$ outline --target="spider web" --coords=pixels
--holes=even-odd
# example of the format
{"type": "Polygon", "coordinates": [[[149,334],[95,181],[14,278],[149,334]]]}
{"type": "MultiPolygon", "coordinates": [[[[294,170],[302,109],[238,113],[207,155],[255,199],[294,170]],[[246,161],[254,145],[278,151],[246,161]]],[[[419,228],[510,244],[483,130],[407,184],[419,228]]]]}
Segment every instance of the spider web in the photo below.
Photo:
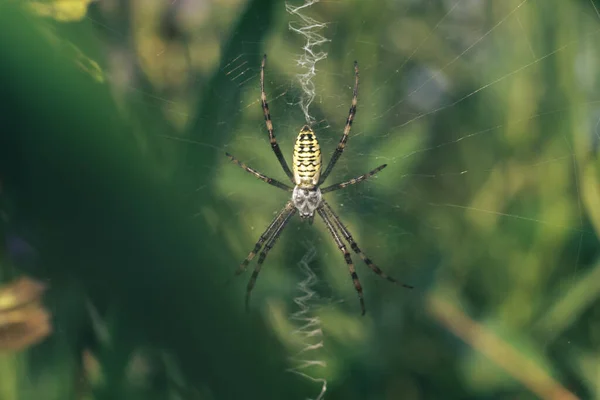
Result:
{"type": "MultiPolygon", "coordinates": [[[[389,165],[375,178],[331,195],[328,200],[355,236],[360,246],[385,272],[418,288],[412,292],[400,290],[375,277],[355,259],[365,289],[368,317],[377,328],[373,335],[358,316],[358,302],[338,250],[318,222],[312,227],[292,223],[269,256],[252,298],[256,307],[276,299],[292,299],[299,283],[309,303],[316,283],[327,283],[334,294],[319,297],[345,299],[343,310],[331,301],[325,311],[300,304],[301,313],[291,314],[301,327],[291,332],[325,332],[324,341],[366,348],[364,356],[387,361],[369,363],[373,370],[411,368],[409,353],[387,347],[385,337],[406,337],[405,348],[420,344],[413,332],[431,340],[436,334],[417,315],[422,314],[465,344],[456,367],[472,393],[520,387],[547,399],[549,387],[571,398],[600,396],[597,374],[585,366],[598,365],[600,357],[584,339],[577,340],[574,329],[594,312],[600,289],[591,283],[600,272],[589,243],[595,243],[593,176],[582,167],[585,154],[593,153],[600,139],[600,103],[596,72],[600,59],[595,44],[600,36],[600,14],[593,0],[576,2],[528,0],[489,2],[478,0],[405,1],[379,3],[376,23],[364,2],[307,2],[297,7],[289,5],[276,10],[273,29],[263,46],[269,56],[265,84],[278,141],[287,158],[303,119],[313,124],[326,158],[338,142],[350,104],[353,79],[352,61],[359,61],[361,79],[357,114],[346,150],[331,175],[330,183],[354,177],[384,163],[389,165]],[[569,362],[559,363],[548,352],[563,351],[569,362]],[[577,376],[574,388],[561,384],[562,377],[577,376]],[[535,368],[516,368],[524,361],[535,363],[535,368]],[[345,325],[345,335],[333,328],[332,323],[345,325]],[[299,264],[301,273],[283,266],[299,264]],[[308,264],[321,267],[318,276],[308,264]],[[521,354],[511,352],[517,345],[523,349],[521,354]],[[312,244],[306,251],[303,240],[312,244]]],[[[259,53],[240,52],[216,72],[244,91],[237,113],[230,118],[240,123],[220,144],[167,134],[163,146],[210,146],[222,153],[226,149],[255,169],[282,181],[284,176],[270,149],[259,104],[259,53]]],[[[223,223],[231,233],[233,250],[243,259],[260,233],[285,202],[287,196],[267,187],[224,160],[220,165],[205,165],[207,173],[219,176],[216,192],[239,211],[233,218],[243,228],[223,223]]],[[[178,50],[163,40],[145,54],[148,78],[163,89],[159,96],[123,77],[120,84],[146,104],[164,113],[177,126],[184,127],[191,117],[192,95],[185,90],[186,80],[170,82],[167,73],[182,63],[178,50]]],[[[182,30],[210,22],[205,17],[194,20],[193,15],[210,15],[216,4],[197,5],[177,0],[170,5],[156,5],[156,17],[173,12],[182,30]]],[[[191,60],[196,69],[208,75],[220,56],[214,48],[191,60]]],[[[135,57],[131,51],[115,52],[115,66],[135,57]]],[[[425,391],[409,374],[401,376],[407,386],[425,391]]],[[[214,28],[213,34],[226,32],[231,19],[214,28]]],[[[327,365],[325,375],[335,377],[342,373],[327,365]]],[[[228,10],[242,10],[242,2],[231,2],[228,10]]],[[[438,341],[451,348],[456,344],[445,338],[438,341]]],[[[218,123],[229,124],[224,116],[218,123]]]]}
{"type": "MultiPolygon", "coordinates": [[[[307,252],[298,264],[307,277],[297,285],[301,295],[295,298],[294,301],[300,309],[291,315],[292,320],[301,324],[292,334],[300,337],[300,350],[291,360],[296,365],[289,370],[310,380],[321,384],[321,389],[315,400],[323,400],[327,389],[327,379],[318,373],[310,373],[317,367],[326,367],[326,361],[313,358],[319,355],[318,351],[324,347],[323,332],[320,317],[313,315],[312,301],[316,294],[312,287],[318,282],[317,275],[312,271],[309,264],[316,255],[316,247],[311,244],[307,252]]],[[[316,121],[310,114],[309,108],[316,95],[315,86],[313,79],[316,75],[316,64],[327,58],[327,52],[319,51],[328,40],[319,33],[327,26],[304,14],[307,8],[313,6],[319,0],[307,0],[303,5],[295,7],[286,2],[286,10],[291,16],[299,18],[299,22],[289,22],[289,29],[307,40],[302,48],[303,52],[297,59],[298,66],[307,72],[297,74],[299,84],[303,92],[299,104],[304,114],[307,124],[311,125],[316,121]]]]}

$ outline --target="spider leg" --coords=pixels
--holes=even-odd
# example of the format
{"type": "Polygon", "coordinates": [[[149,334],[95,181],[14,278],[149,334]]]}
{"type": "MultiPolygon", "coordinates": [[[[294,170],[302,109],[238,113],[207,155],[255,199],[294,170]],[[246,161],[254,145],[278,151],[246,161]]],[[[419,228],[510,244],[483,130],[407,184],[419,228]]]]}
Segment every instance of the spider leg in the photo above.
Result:
{"type": "Polygon", "coordinates": [[[285,214],[290,212],[292,206],[293,208],[293,204],[290,200],[280,212],[272,221],[265,231],[263,232],[252,250],[236,270],[235,275],[239,275],[245,271],[249,263],[255,256],[262,247],[265,241],[269,239],[272,235],[273,229],[281,223],[281,219],[285,216],[285,214]]]}
{"type": "Polygon", "coordinates": [[[362,315],[365,315],[366,311],[364,301],[363,290],[360,281],[356,272],[355,267],[352,261],[351,256],[346,247],[332,223],[325,209],[322,206],[316,209],[323,220],[334,240],[340,251],[342,252],[350,273],[355,288],[358,294],[361,307],[362,315]]]}
{"type": "Polygon", "coordinates": [[[260,81],[261,93],[261,105],[263,110],[266,126],[269,133],[269,137],[271,146],[281,166],[286,174],[293,183],[294,181],[294,176],[289,168],[277,142],[274,132],[272,122],[264,88],[264,71],[267,55],[266,57],[266,53],[263,57],[261,65],[260,81]]]}
{"type": "Polygon", "coordinates": [[[380,171],[388,165],[384,164],[367,173],[354,178],[344,182],[335,184],[321,189],[322,194],[341,189],[347,186],[355,184],[367,179],[371,177],[380,171]]]}
{"type": "Polygon", "coordinates": [[[353,251],[358,254],[369,268],[378,275],[383,278],[398,285],[403,287],[412,289],[413,286],[406,284],[402,283],[395,279],[385,273],[366,256],[358,246],[354,240],[352,236],[348,230],[343,224],[340,219],[331,208],[327,202],[323,200],[323,207],[326,211],[334,220],[336,225],[350,245],[353,251]]]}
{"type": "Polygon", "coordinates": [[[267,257],[268,253],[274,246],[281,233],[291,218],[296,213],[297,209],[293,205],[289,206],[286,206],[285,212],[285,216],[281,219],[279,224],[261,252],[257,263],[248,283],[245,302],[247,312],[249,309],[250,296],[255,284],[263,263],[267,257]]]}
{"type": "Polygon", "coordinates": [[[322,184],[330,173],[335,165],[337,161],[343,152],[350,132],[353,120],[356,113],[357,100],[358,84],[359,80],[358,67],[357,61],[354,62],[355,78],[355,82],[352,101],[343,134],[331,158],[327,167],[320,177],[319,184],[322,184]]]}
{"type": "Polygon", "coordinates": [[[293,189],[285,184],[267,176],[259,172],[240,161],[230,154],[226,153],[227,157],[234,163],[246,171],[252,174],[263,181],[271,185],[286,191],[293,191],[293,189]]]}

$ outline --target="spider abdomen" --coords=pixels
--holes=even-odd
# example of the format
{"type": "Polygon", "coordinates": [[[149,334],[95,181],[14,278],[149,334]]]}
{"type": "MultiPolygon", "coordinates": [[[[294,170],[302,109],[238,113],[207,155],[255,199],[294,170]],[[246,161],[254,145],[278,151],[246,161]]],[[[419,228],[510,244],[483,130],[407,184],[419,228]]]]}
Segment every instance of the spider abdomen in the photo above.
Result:
{"type": "Polygon", "coordinates": [[[311,128],[305,125],[300,132],[295,142],[293,158],[293,169],[295,184],[301,188],[311,189],[317,185],[319,181],[321,170],[321,155],[320,146],[316,137],[311,128]]]}

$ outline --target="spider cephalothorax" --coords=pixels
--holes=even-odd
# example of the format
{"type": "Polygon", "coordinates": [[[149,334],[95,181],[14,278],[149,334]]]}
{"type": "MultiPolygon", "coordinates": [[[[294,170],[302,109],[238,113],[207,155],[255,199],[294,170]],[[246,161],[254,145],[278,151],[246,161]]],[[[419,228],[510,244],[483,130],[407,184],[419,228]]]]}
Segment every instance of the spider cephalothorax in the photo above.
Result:
{"type": "Polygon", "coordinates": [[[316,211],[319,214],[343,255],[359,298],[363,315],[365,310],[362,288],[349,252],[344,243],[344,239],[353,251],[358,254],[368,267],[381,277],[399,285],[409,288],[413,287],[402,283],[387,275],[362,252],[348,230],[326,201],[322,198],[322,194],[358,183],[374,175],[387,166],[383,164],[370,172],[344,182],[328,186],[322,189],[320,187],[324,182],[344,150],[356,111],[358,84],[358,67],[356,61],[354,66],[355,74],[355,82],[351,106],[342,136],[324,172],[321,172],[322,167],[320,146],[313,130],[306,124],[300,131],[295,142],[293,158],[293,174],[288,166],[276,140],[264,89],[264,70],[266,59],[265,54],[261,66],[260,82],[261,88],[261,103],[270,140],[270,144],[285,173],[293,184],[294,188],[267,176],[247,166],[228,153],[227,156],[235,163],[258,178],[271,185],[292,193],[292,198],[279,213],[263,233],[252,250],[236,271],[240,275],[264,245],[253,273],[247,287],[246,304],[248,308],[249,298],[262,265],[268,253],[293,215],[298,212],[300,217],[312,223],[316,211]]]}
{"type": "Polygon", "coordinates": [[[297,209],[301,218],[310,218],[314,217],[315,211],[321,206],[322,200],[321,190],[317,187],[312,189],[304,189],[299,186],[295,186],[292,196],[292,200],[294,205],[297,209]]]}

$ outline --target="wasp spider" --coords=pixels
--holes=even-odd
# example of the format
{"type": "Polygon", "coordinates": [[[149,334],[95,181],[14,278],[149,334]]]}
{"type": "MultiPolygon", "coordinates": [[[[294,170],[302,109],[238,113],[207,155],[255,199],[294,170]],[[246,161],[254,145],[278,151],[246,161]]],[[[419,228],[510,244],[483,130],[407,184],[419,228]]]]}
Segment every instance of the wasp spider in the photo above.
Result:
{"type": "Polygon", "coordinates": [[[351,249],[360,256],[369,268],[384,279],[407,288],[412,288],[412,286],[401,283],[386,274],[363,253],[344,224],[325,200],[322,195],[368,179],[384,168],[386,164],[382,165],[367,173],[347,181],[320,188],[332,170],[344,150],[356,111],[358,83],[359,79],[357,62],[354,63],[355,81],[351,106],[342,136],[327,166],[323,172],[320,147],[316,135],[307,124],[300,130],[295,143],[293,157],[293,172],[289,168],[276,140],[264,88],[264,71],[266,59],[266,54],[261,63],[260,85],[261,89],[261,103],[271,146],[282,168],[293,184],[294,188],[267,176],[249,167],[228,153],[225,153],[234,163],[268,184],[292,193],[292,197],[259,238],[252,250],[236,271],[236,276],[245,271],[249,263],[264,246],[252,275],[247,285],[246,308],[248,308],[250,296],[263,263],[287,224],[295,213],[299,213],[300,218],[312,224],[316,211],[322,219],[340,251],[342,252],[355,288],[358,294],[363,316],[365,312],[363,291],[350,254],[343,239],[349,244],[351,249]]]}

